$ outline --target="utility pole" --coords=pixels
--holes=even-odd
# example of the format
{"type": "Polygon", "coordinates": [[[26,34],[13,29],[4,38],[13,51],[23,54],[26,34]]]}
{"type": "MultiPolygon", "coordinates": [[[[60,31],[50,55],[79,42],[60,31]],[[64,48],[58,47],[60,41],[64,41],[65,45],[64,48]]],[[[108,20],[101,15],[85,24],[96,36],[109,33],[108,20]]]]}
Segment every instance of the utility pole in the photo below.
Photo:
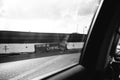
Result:
{"type": "Polygon", "coordinates": [[[9,49],[7,45],[4,46],[5,53],[6,53],[8,49],[9,49]]]}

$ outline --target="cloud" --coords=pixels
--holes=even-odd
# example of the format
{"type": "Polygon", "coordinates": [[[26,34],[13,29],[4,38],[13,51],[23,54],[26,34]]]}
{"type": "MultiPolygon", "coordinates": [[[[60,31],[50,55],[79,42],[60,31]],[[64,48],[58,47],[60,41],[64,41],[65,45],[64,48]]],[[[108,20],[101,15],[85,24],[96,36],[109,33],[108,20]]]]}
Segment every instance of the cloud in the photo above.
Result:
{"type": "Polygon", "coordinates": [[[0,4],[0,5],[4,6],[3,7],[1,12],[3,12],[2,15],[6,17],[15,18],[55,18],[72,17],[77,15],[84,16],[82,15],[87,15],[93,13],[96,7],[97,2],[96,0],[0,0],[0,2],[3,1],[4,4],[0,4]]]}
{"type": "Polygon", "coordinates": [[[0,27],[1,25],[0,29],[5,30],[24,31],[28,31],[47,32],[61,32],[65,33],[76,32],[76,29],[79,29],[79,33],[83,33],[83,29],[85,25],[86,26],[88,27],[85,33],[87,33],[87,31],[91,22],[93,15],[98,5],[99,0],[0,0],[0,27]]]}
{"type": "Polygon", "coordinates": [[[0,9],[3,5],[3,4],[2,0],[0,0],[0,9]]]}
{"type": "Polygon", "coordinates": [[[95,11],[98,5],[98,1],[96,0],[89,0],[89,2],[85,2],[79,7],[78,14],[78,15],[82,16],[80,15],[85,15],[94,14],[95,11]]]}

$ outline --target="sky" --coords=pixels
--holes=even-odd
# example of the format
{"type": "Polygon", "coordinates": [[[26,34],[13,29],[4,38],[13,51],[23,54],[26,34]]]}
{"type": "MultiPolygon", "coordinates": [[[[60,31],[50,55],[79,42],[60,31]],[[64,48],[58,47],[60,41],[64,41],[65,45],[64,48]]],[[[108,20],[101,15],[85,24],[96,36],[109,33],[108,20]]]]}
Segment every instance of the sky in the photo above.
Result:
{"type": "Polygon", "coordinates": [[[82,33],[87,33],[87,32],[93,16],[99,4],[99,0],[0,0],[0,30],[6,30],[19,31],[23,31],[40,32],[44,32],[61,33],[71,33],[75,32],[82,33]],[[83,28],[86,27],[85,29],[83,28]]]}

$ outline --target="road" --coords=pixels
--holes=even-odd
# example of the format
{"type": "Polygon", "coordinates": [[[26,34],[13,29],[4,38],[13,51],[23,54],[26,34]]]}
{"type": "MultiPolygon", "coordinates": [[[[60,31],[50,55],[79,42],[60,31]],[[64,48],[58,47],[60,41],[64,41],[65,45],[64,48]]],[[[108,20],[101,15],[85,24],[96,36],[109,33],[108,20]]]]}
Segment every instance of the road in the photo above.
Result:
{"type": "Polygon", "coordinates": [[[75,54],[70,54],[58,55],[43,57],[30,59],[17,61],[10,62],[0,63],[0,80],[30,80],[35,78],[39,79],[37,78],[42,78],[49,75],[57,72],[66,68],[74,65],[78,63],[80,55],[80,53],[73,53],[75,54]]]}

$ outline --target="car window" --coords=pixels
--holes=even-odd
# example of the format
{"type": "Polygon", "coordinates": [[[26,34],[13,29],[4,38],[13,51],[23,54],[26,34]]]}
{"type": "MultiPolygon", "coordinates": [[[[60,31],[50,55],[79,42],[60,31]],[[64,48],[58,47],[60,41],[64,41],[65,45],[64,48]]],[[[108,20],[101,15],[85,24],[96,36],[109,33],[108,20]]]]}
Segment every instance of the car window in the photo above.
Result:
{"type": "Polygon", "coordinates": [[[92,21],[102,2],[101,0],[0,0],[0,79],[3,80],[28,80],[32,79],[39,78],[39,79],[52,74],[58,72],[67,68],[75,65],[79,63],[80,55],[89,31],[92,21]]]}

